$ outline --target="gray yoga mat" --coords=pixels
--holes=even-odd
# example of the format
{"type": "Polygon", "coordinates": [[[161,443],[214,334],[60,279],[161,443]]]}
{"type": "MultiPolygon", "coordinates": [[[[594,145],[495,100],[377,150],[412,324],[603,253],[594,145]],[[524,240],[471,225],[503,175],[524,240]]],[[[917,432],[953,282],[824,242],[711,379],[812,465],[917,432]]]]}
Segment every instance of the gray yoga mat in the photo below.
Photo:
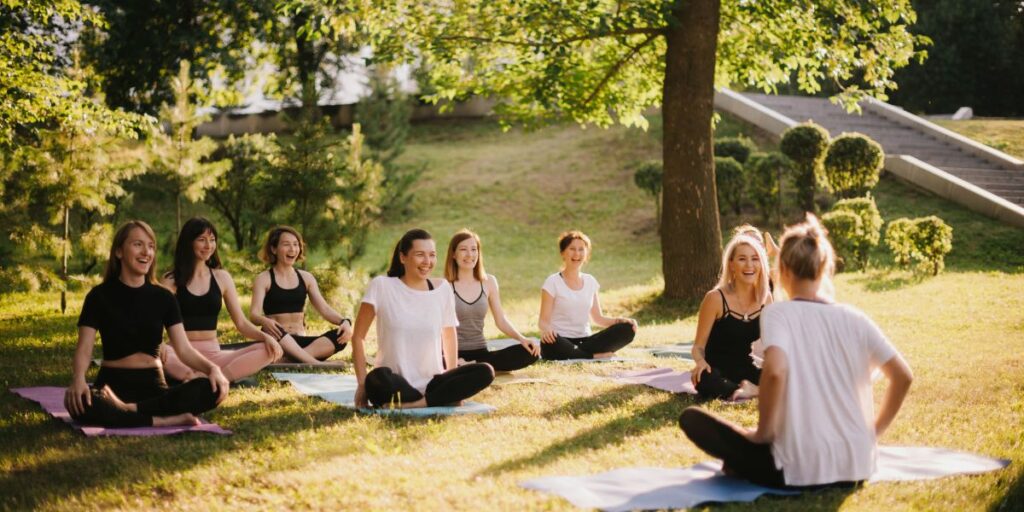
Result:
{"type": "MultiPolygon", "coordinates": [[[[710,502],[750,502],[765,494],[798,495],[800,491],[772,489],[721,474],[719,461],[701,463],[688,468],[659,468],[645,467],[625,468],[588,476],[559,476],[538,478],[519,483],[522,487],[561,496],[577,507],[616,511],[659,509],[683,509],[710,502]]],[[[978,474],[1007,467],[1010,461],[941,448],[884,446],[879,448],[877,469],[870,482],[924,480],[956,475],[978,474]]]]}

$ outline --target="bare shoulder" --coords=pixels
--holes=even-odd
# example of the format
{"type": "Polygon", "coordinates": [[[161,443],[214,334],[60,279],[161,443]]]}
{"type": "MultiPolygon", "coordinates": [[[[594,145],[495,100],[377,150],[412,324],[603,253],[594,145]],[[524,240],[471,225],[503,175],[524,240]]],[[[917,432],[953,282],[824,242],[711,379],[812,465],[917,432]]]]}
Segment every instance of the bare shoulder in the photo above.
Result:
{"type": "Polygon", "coordinates": [[[483,283],[487,291],[490,292],[499,288],[498,281],[496,277],[491,274],[487,274],[484,283],[483,283]]]}
{"type": "Polygon", "coordinates": [[[270,281],[270,277],[269,270],[264,270],[256,275],[253,280],[254,288],[265,288],[269,286],[270,281]]]}
{"type": "Polygon", "coordinates": [[[226,269],[220,268],[212,270],[214,277],[219,285],[223,287],[228,284],[234,285],[233,279],[229,272],[226,269]]]}
{"type": "Polygon", "coordinates": [[[719,288],[716,287],[706,293],[702,301],[700,308],[702,313],[709,310],[715,313],[716,318],[722,310],[723,306],[723,300],[722,293],[719,288]]]}

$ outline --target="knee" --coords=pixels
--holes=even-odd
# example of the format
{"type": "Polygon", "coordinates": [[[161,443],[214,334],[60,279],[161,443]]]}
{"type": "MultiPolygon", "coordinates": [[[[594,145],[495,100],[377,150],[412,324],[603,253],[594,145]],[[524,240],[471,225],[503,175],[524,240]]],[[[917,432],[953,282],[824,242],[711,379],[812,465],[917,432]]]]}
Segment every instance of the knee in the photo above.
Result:
{"type": "Polygon", "coordinates": [[[624,338],[630,341],[634,339],[636,334],[631,323],[617,323],[611,327],[624,338]]]}
{"type": "Polygon", "coordinates": [[[700,422],[704,415],[704,413],[698,407],[690,406],[685,409],[681,414],[678,421],[680,428],[689,436],[696,426],[700,422]]]}

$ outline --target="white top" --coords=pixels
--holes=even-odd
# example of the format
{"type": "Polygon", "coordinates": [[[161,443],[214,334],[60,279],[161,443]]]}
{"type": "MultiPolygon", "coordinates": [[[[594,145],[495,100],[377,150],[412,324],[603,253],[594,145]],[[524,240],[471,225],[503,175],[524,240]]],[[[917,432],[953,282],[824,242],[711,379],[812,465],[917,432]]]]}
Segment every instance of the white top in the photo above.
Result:
{"type": "Polygon", "coordinates": [[[579,290],[574,290],[569,287],[559,272],[548,276],[541,289],[554,298],[551,319],[551,328],[556,334],[568,338],[583,338],[592,335],[590,323],[590,310],[597,296],[600,285],[594,277],[585,273],[580,273],[584,286],[579,290]]]}
{"type": "Polygon", "coordinates": [[[453,292],[448,282],[443,280],[430,291],[413,290],[397,277],[378,276],[371,280],[362,302],[375,307],[378,348],[375,366],[383,366],[402,376],[419,391],[424,392],[427,384],[434,376],[444,372],[441,334],[443,327],[458,327],[453,292]]]}
{"type": "Polygon", "coordinates": [[[850,306],[803,301],[788,301],[767,305],[761,316],[761,338],[765,348],[776,346],[785,353],[788,369],[780,419],[772,449],[777,467],[783,470],[787,485],[812,485],[869,479],[875,470],[876,444],[871,376],[873,368],[882,365],[898,353],[874,322],[859,310],[850,306]]]}

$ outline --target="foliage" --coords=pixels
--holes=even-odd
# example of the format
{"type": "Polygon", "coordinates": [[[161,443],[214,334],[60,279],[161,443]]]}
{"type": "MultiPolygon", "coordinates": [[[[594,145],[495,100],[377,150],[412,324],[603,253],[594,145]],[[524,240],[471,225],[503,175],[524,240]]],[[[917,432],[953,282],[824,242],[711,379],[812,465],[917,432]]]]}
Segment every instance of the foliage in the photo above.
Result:
{"type": "Polygon", "coordinates": [[[822,222],[829,233],[829,237],[838,255],[838,270],[845,270],[849,263],[857,261],[857,250],[862,241],[860,237],[864,231],[861,218],[851,211],[845,210],[835,210],[824,214],[821,218],[822,222]]]}
{"type": "Polygon", "coordinates": [[[754,142],[746,136],[741,135],[734,137],[724,137],[716,139],[714,145],[714,155],[717,157],[729,157],[741,164],[745,164],[752,153],[756,152],[758,148],[754,142]]]}
{"type": "Polygon", "coordinates": [[[743,166],[735,159],[731,157],[715,157],[715,164],[716,186],[718,196],[719,210],[723,211],[728,208],[738,215],[740,213],[744,196],[744,173],[743,166]]]}
{"type": "Polygon", "coordinates": [[[49,269],[22,264],[0,269],[0,287],[5,293],[26,292],[34,292],[50,290],[64,290],[65,286],[61,278],[49,269]]]}
{"type": "Polygon", "coordinates": [[[810,121],[790,128],[783,133],[780,143],[780,151],[788,157],[794,164],[794,180],[800,206],[804,211],[816,212],[817,208],[814,199],[815,193],[821,183],[823,188],[827,188],[827,183],[824,177],[823,165],[825,156],[829,146],[830,135],[826,129],[810,121]]]}
{"type": "Polygon", "coordinates": [[[826,181],[831,190],[841,197],[854,197],[864,194],[877,184],[884,162],[884,153],[880,145],[868,136],[857,133],[844,133],[832,141],[827,150],[824,163],[826,181]]]}
{"type": "Polygon", "coordinates": [[[272,135],[247,134],[240,137],[231,136],[221,144],[213,158],[230,160],[231,167],[218,178],[217,182],[209,191],[208,202],[227,220],[234,238],[236,251],[257,247],[261,235],[270,227],[271,213],[278,201],[273,189],[269,186],[278,151],[276,137],[272,135]]]}
{"type": "Polygon", "coordinates": [[[340,196],[340,204],[335,200],[331,200],[328,204],[340,229],[342,253],[339,258],[347,267],[351,267],[355,260],[364,254],[371,226],[376,222],[381,212],[381,186],[383,175],[383,169],[380,163],[368,158],[364,159],[362,155],[364,140],[360,124],[354,124],[352,133],[347,142],[346,174],[342,183],[343,187],[340,196]]]}
{"type": "Polygon", "coordinates": [[[905,265],[913,261],[917,261],[920,270],[936,275],[942,271],[945,265],[944,258],[952,249],[952,241],[953,229],[937,216],[930,216],[914,219],[903,218],[890,222],[886,234],[886,241],[897,262],[905,265]]]}
{"type": "Polygon", "coordinates": [[[754,203],[761,215],[762,221],[766,223],[772,218],[779,223],[781,219],[782,194],[781,189],[783,176],[792,170],[792,162],[781,153],[772,152],[768,153],[754,153],[743,168],[747,186],[747,197],[754,203]]]}
{"type": "Polygon", "coordinates": [[[634,174],[634,183],[654,199],[656,208],[656,221],[660,226],[661,213],[663,177],[663,167],[661,161],[655,160],[651,160],[641,164],[636,170],[634,174]]]}
{"type": "Polygon", "coordinates": [[[854,226],[850,226],[845,218],[839,218],[833,217],[832,223],[838,225],[840,232],[833,232],[829,221],[825,221],[833,240],[841,243],[843,250],[839,251],[849,263],[851,260],[855,268],[865,269],[869,261],[869,251],[879,244],[883,220],[873,198],[870,194],[864,197],[845,199],[837,202],[830,213],[847,212],[857,217],[858,221],[854,226]]]}

